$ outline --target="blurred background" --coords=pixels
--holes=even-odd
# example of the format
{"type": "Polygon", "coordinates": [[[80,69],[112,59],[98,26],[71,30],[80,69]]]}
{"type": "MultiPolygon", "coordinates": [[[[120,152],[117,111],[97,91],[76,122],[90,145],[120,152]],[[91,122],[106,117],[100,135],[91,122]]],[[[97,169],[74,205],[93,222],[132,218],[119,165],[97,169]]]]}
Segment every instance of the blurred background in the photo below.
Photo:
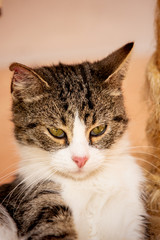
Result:
{"type": "Polygon", "coordinates": [[[48,62],[67,61],[71,62],[78,59],[79,60],[103,57],[109,52],[130,41],[136,41],[135,53],[142,55],[151,53],[154,46],[153,21],[155,0],[105,0],[26,0],[2,0],[2,16],[0,20],[0,67],[7,67],[13,61],[23,62],[26,64],[34,64],[48,62]]]}
{"type": "Polygon", "coordinates": [[[147,63],[151,55],[154,51],[155,45],[154,26],[155,0],[80,0],[82,1],[74,0],[2,0],[2,13],[0,19],[0,119],[0,183],[9,181],[12,171],[16,170],[19,158],[14,142],[13,133],[13,126],[11,122],[11,107],[10,84],[12,73],[9,72],[8,67],[12,62],[19,62],[31,66],[39,66],[42,64],[48,64],[61,62],[70,63],[80,62],[84,60],[96,60],[104,57],[127,42],[134,41],[135,45],[127,77],[124,83],[125,104],[130,118],[129,132],[131,141],[134,146],[146,144],[145,135],[145,125],[147,114],[147,103],[144,97],[144,89],[145,71],[147,63]]]}

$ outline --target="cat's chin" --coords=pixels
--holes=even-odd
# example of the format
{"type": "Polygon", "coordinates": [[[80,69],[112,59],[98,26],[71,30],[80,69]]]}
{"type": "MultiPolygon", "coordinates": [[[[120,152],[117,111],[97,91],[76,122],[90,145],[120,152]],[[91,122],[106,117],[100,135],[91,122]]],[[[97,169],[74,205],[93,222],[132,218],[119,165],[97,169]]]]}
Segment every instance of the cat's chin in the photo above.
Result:
{"type": "Polygon", "coordinates": [[[69,174],[70,176],[71,177],[75,180],[84,180],[90,176],[90,173],[85,172],[83,169],[77,169],[77,171],[72,172],[69,174]]]}
{"type": "Polygon", "coordinates": [[[78,169],[74,171],[64,172],[59,172],[55,173],[57,174],[61,177],[73,180],[80,181],[86,180],[96,175],[101,171],[97,169],[96,170],[88,171],[87,171],[83,169],[78,169]]]}

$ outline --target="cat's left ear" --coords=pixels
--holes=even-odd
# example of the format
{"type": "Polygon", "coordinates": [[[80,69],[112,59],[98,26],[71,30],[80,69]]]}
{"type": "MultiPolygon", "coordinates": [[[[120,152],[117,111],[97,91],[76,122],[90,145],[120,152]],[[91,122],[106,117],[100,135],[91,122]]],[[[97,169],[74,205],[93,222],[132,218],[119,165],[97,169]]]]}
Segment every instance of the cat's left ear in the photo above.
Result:
{"type": "Polygon", "coordinates": [[[25,100],[41,94],[42,93],[44,88],[49,88],[49,87],[48,83],[31,68],[22,64],[18,63],[14,63],[10,65],[9,69],[14,72],[11,85],[11,92],[15,100],[16,99],[21,99],[25,100]]]}
{"type": "Polygon", "coordinates": [[[97,77],[100,82],[105,82],[110,80],[113,79],[113,80],[118,79],[119,83],[124,77],[127,69],[129,56],[134,44],[133,42],[127,44],[115,51],[105,58],[99,61],[93,63],[93,69],[94,73],[97,77]]]}

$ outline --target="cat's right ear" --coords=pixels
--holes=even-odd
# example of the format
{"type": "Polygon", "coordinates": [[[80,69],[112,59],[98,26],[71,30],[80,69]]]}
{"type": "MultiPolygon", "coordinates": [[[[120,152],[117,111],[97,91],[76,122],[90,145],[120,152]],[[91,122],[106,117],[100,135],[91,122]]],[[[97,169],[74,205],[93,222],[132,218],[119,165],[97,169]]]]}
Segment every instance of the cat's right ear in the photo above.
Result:
{"type": "Polygon", "coordinates": [[[16,99],[23,99],[25,102],[25,99],[30,99],[31,101],[31,98],[37,96],[41,94],[44,88],[49,88],[49,87],[48,83],[31,68],[28,67],[22,64],[16,63],[14,63],[10,65],[9,69],[14,72],[12,79],[11,88],[11,92],[15,100],[16,99]]]}
{"type": "Polygon", "coordinates": [[[110,80],[111,81],[121,84],[121,81],[124,77],[126,73],[128,65],[128,60],[132,49],[134,45],[134,42],[131,42],[127,44],[115,51],[105,58],[99,61],[93,63],[92,67],[93,67],[94,74],[97,75],[98,78],[100,82],[104,82],[104,83],[110,80]]]}

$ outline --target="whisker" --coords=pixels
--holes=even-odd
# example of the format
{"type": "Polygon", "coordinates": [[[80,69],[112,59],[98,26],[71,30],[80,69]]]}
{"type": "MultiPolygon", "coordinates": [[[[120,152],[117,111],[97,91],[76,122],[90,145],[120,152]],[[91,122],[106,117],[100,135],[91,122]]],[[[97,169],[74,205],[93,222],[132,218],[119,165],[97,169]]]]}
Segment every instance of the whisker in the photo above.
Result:
{"type": "Polygon", "coordinates": [[[24,195],[21,199],[18,205],[17,204],[17,209],[16,210],[19,208],[23,200],[26,196],[26,194],[27,196],[29,192],[33,190],[32,189],[36,184],[34,183],[38,183],[41,179],[41,177],[38,178],[40,179],[36,179],[31,183],[25,186],[25,188],[21,189],[21,190],[18,195],[16,200],[16,204],[17,203],[21,196],[24,194],[24,195]]]}
{"type": "Polygon", "coordinates": [[[42,184],[48,180],[50,180],[53,175],[53,171],[47,178],[45,175],[44,179],[41,174],[38,174],[39,176],[38,180],[37,177],[35,180],[25,187],[25,189],[24,189],[20,192],[18,198],[17,196],[17,200],[16,203],[24,192],[25,192],[24,198],[23,196],[17,207],[17,209],[18,209],[21,203],[27,194],[31,191],[33,190],[31,189],[39,183],[37,182],[41,182],[41,184],[42,184]]]}
{"type": "MultiPolygon", "coordinates": [[[[145,174],[150,175],[154,177],[154,174],[153,174],[146,169],[142,167],[142,169],[147,173],[145,174]]],[[[151,179],[146,178],[146,182],[153,184],[151,185],[155,184],[155,181],[151,179]]]]}
{"type": "Polygon", "coordinates": [[[7,167],[1,171],[0,172],[1,175],[6,171],[10,169],[11,168],[16,167],[17,168],[18,163],[16,162],[11,164],[9,164],[11,165],[7,167]]]}
{"type": "MultiPolygon", "coordinates": [[[[5,202],[7,198],[9,200],[7,202],[9,203],[11,197],[16,189],[29,178],[30,178],[30,175],[28,176],[22,180],[18,185],[17,183],[17,186],[12,189],[9,193],[10,194],[6,194],[8,195],[3,199],[2,204],[4,203],[4,200],[5,202]]],[[[32,173],[32,175],[33,175],[33,174],[32,173]]]]}
{"type": "Polygon", "coordinates": [[[0,177],[0,182],[3,180],[7,179],[8,177],[13,176],[16,172],[17,174],[17,170],[15,170],[7,174],[2,177],[0,177]]]}
{"type": "Polygon", "coordinates": [[[160,156],[159,158],[157,155],[146,152],[138,151],[140,152],[134,152],[132,153],[139,154],[144,154],[150,156],[151,156],[158,159],[159,160],[160,160],[160,156]]]}
{"type": "Polygon", "coordinates": [[[3,204],[4,200],[5,202],[7,198],[8,202],[9,203],[11,197],[15,191],[22,183],[26,182],[26,180],[27,180],[36,174],[34,173],[31,174],[23,179],[18,185],[17,183],[17,186],[12,189],[3,200],[2,203],[3,204]]]}
{"type": "MultiPolygon", "coordinates": [[[[138,145],[136,146],[130,146],[124,147],[123,146],[123,151],[128,150],[140,148],[143,148],[155,150],[159,150],[160,152],[160,148],[158,147],[153,146],[149,145],[138,145]]],[[[116,148],[116,150],[122,150],[121,148],[116,148]]],[[[112,152],[112,149],[111,150],[112,152]]]]}
{"type": "Polygon", "coordinates": [[[0,176],[0,181],[7,179],[7,178],[16,174],[18,174],[19,170],[25,170],[26,169],[25,165],[24,167],[20,167],[15,170],[14,170],[7,174],[1,177],[0,176]]]}
{"type": "Polygon", "coordinates": [[[151,166],[158,170],[160,170],[160,168],[159,168],[155,165],[148,161],[143,159],[143,158],[136,157],[136,159],[149,164],[151,166]]]}

